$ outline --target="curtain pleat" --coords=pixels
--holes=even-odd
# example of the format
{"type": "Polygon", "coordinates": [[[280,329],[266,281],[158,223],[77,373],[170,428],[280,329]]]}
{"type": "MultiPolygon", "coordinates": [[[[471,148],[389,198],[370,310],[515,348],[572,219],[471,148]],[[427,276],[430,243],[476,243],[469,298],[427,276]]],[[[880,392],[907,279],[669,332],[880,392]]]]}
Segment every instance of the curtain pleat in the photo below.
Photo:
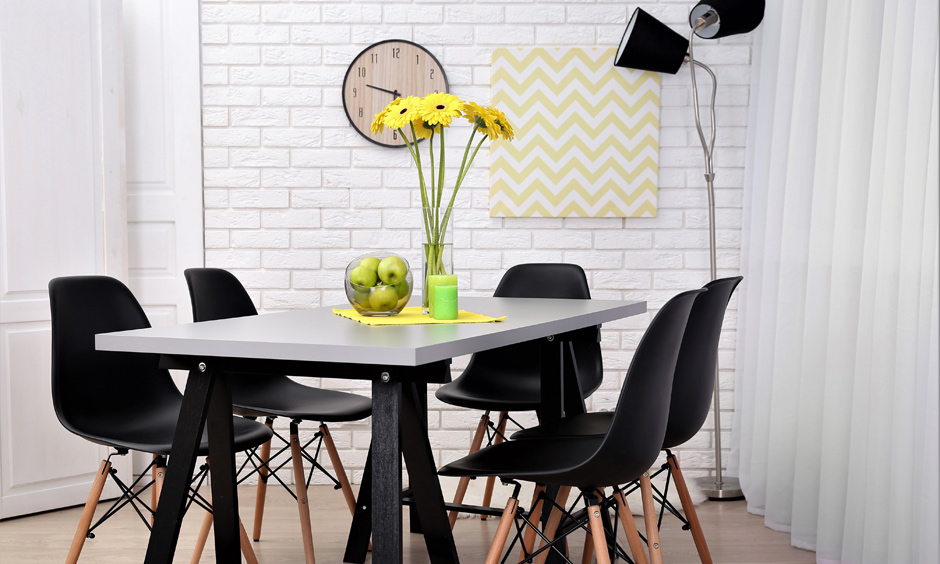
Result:
{"type": "Polygon", "coordinates": [[[746,280],[740,300],[735,412],[729,473],[738,472],[750,511],[764,515],[767,526],[790,532],[793,545],[817,550],[817,562],[873,563],[938,562],[938,462],[940,447],[938,408],[938,202],[938,6],[936,0],[872,0],[868,1],[768,0],[765,19],[755,45],[747,165],[742,271],[746,280]]]}

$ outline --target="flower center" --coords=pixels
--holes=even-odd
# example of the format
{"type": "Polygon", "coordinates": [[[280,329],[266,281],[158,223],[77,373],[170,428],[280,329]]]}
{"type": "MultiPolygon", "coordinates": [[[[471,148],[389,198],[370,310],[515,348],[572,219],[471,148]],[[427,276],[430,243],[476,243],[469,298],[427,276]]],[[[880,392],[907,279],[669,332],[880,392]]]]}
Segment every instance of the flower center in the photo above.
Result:
{"type": "Polygon", "coordinates": [[[438,110],[443,110],[447,107],[444,105],[440,104],[436,106],[437,111],[438,110]]]}
{"type": "Polygon", "coordinates": [[[400,115],[402,115],[406,114],[408,110],[407,108],[403,108],[400,112],[400,115]]]}

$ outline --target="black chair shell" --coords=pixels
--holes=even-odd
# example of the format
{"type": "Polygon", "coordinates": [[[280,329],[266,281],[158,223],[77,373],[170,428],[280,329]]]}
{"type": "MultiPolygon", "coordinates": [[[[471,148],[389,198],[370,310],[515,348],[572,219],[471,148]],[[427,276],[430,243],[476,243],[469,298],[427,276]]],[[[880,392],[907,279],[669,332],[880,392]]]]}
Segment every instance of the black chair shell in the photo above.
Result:
{"type": "MultiPolygon", "coordinates": [[[[100,351],[95,350],[95,334],[151,327],[150,323],[135,297],[121,281],[105,276],[58,277],[48,283],[52,321],[52,396],[56,416],[66,429],[93,442],[113,447],[165,455],[169,454],[183,396],[167,371],[159,368],[157,355],[100,351]]],[[[256,446],[270,439],[271,431],[261,424],[235,417],[234,422],[235,449],[242,450],[256,446]]],[[[209,451],[205,431],[199,451],[204,455],[209,451]]]]}
{"type": "MultiPolygon", "coordinates": [[[[228,374],[235,414],[250,417],[279,417],[327,422],[340,422],[360,420],[371,415],[372,404],[369,398],[349,393],[310,387],[294,381],[283,375],[259,375],[239,373],[228,374]]],[[[193,268],[185,270],[184,275],[189,286],[194,319],[198,322],[257,315],[257,310],[241,283],[233,274],[223,269],[209,268],[193,268]]]]}
{"type": "MultiPolygon", "coordinates": [[[[677,361],[671,396],[669,416],[663,449],[672,448],[688,441],[700,430],[709,412],[714,386],[714,369],[717,365],[718,343],[725,312],[732,294],[743,278],[739,276],[720,279],[710,282],[703,287],[709,291],[696,301],[690,314],[677,361]]],[[[512,439],[517,440],[544,437],[603,436],[611,424],[613,412],[596,412],[576,415],[562,420],[552,425],[543,425],[519,431],[512,435],[512,439]]]]}
{"type": "MultiPolygon", "coordinates": [[[[481,352],[473,355],[462,375],[451,383],[437,389],[436,397],[445,403],[472,409],[506,411],[529,411],[538,409],[540,403],[539,342],[531,341],[481,352]]],[[[566,299],[591,299],[590,291],[584,271],[580,266],[572,264],[532,263],[513,266],[503,276],[494,293],[494,297],[512,297],[566,299]]],[[[574,343],[580,384],[583,397],[588,397],[601,385],[603,378],[602,356],[599,343],[578,341],[574,343]]]]}
{"type": "Polygon", "coordinates": [[[506,442],[486,448],[441,468],[440,474],[447,476],[495,476],[552,484],[576,486],[586,491],[621,484],[634,480],[654,463],[662,446],[668,418],[670,397],[676,362],[689,313],[697,297],[707,291],[700,289],[679,294],[664,305],[651,323],[637,347],[608,430],[603,436],[558,438],[552,437],[506,442]]]}

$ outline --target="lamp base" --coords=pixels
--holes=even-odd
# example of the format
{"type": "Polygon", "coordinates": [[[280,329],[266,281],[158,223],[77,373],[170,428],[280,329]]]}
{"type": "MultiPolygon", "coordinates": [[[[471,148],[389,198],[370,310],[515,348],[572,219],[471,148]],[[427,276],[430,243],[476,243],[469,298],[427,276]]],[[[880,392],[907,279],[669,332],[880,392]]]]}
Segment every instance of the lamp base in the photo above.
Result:
{"type": "Polygon", "coordinates": [[[699,490],[711,500],[720,501],[728,501],[744,499],[743,493],[741,489],[737,478],[724,478],[720,484],[713,478],[699,478],[694,481],[699,490]]]}

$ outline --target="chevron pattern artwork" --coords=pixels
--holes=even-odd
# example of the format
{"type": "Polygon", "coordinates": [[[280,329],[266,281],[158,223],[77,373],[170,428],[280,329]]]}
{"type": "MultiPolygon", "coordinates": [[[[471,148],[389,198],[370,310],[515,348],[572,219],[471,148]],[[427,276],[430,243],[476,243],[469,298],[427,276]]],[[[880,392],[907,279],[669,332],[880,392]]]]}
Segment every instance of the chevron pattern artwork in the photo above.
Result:
{"type": "Polygon", "coordinates": [[[514,142],[494,141],[491,147],[490,186],[490,217],[656,217],[659,140],[660,74],[613,67],[615,48],[498,48],[492,54],[492,104],[503,110],[516,130],[514,142]]]}

